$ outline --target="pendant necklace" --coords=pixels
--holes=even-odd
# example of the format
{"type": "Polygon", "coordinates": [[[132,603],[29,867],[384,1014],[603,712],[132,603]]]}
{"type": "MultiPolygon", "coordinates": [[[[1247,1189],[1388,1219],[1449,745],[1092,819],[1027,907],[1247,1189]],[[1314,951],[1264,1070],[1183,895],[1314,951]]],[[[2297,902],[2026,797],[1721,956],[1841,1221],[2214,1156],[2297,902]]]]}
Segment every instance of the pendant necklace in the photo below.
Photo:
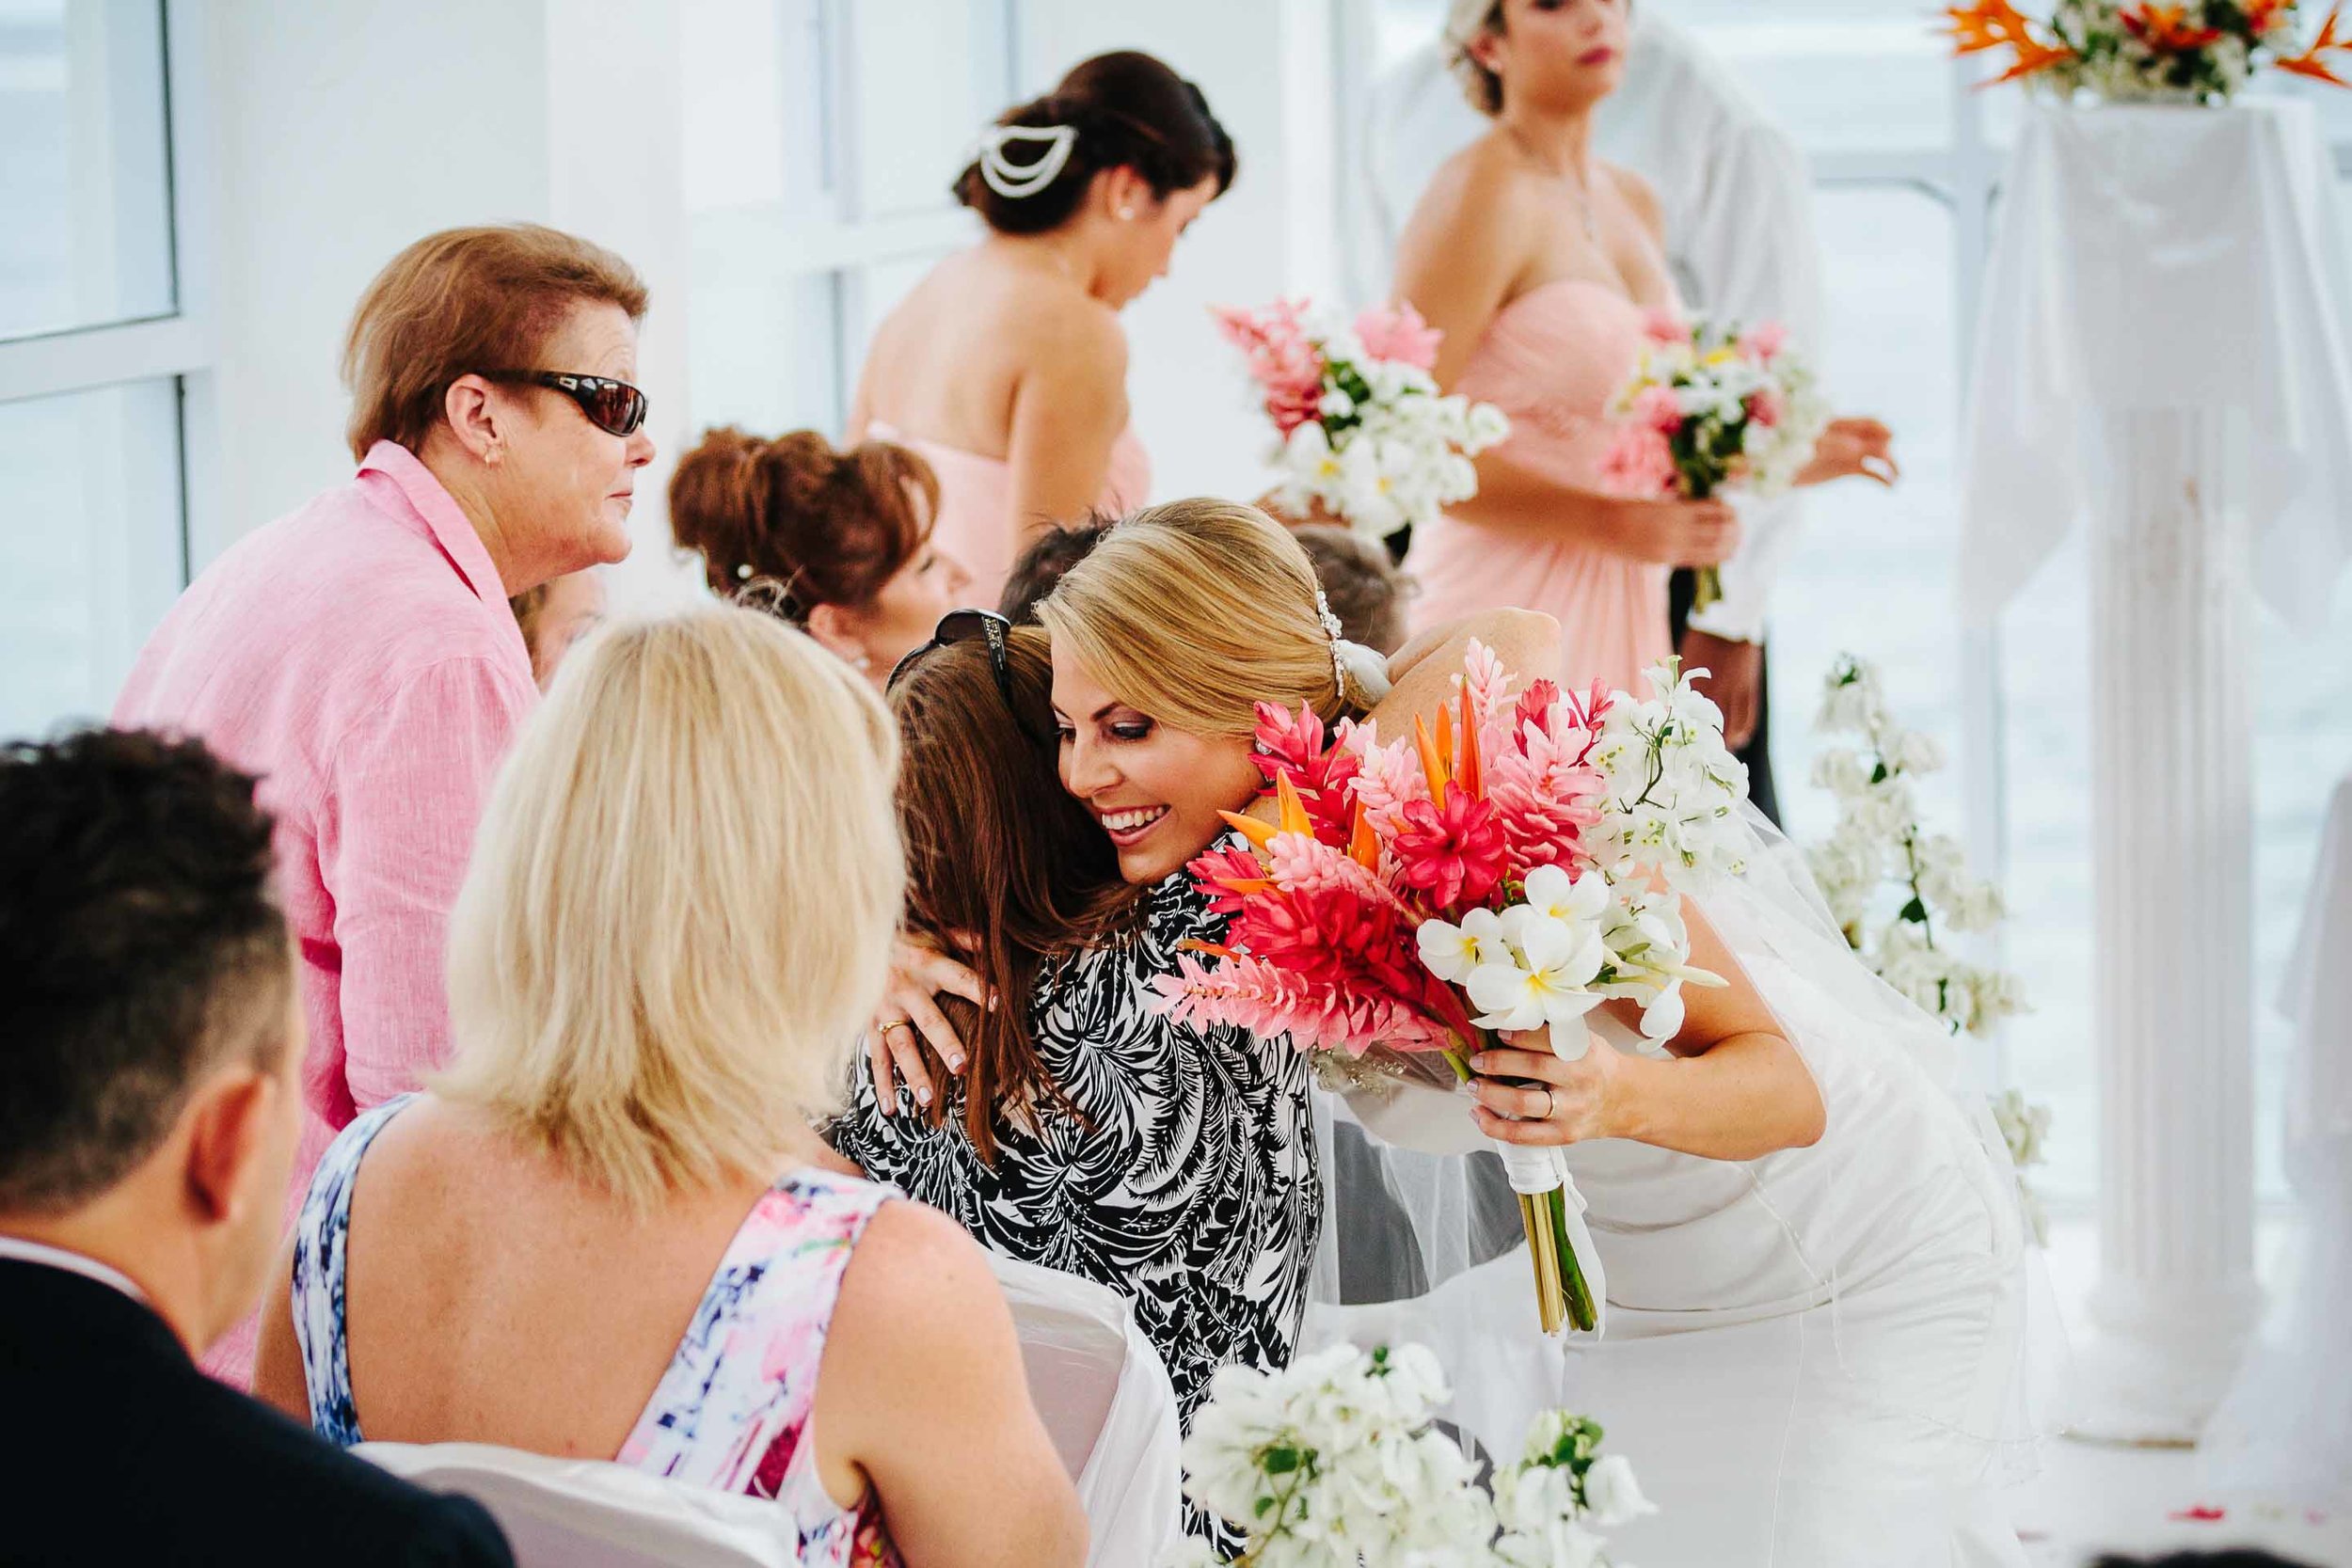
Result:
{"type": "Polygon", "coordinates": [[[1571,178],[1565,169],[1555,166],[1526,140],[1516,126],[1505,126],[1506,132],[1524,155],[1549,176],[1572,191],[1575,196],[1581,232],[1589,243],[1598,245],[1598,235],[1590,199],[1588,182],[1582,178],[1571,178]]]}

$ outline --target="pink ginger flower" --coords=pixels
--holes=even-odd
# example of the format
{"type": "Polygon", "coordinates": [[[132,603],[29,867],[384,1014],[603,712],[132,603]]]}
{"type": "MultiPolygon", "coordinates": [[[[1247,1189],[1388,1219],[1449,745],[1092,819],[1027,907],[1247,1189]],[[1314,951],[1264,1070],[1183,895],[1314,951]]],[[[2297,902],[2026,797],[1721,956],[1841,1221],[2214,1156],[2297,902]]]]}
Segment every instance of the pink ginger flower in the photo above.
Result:
{"type": "Polygon", "coordinates": [[[1670,437],[1682,427],[1684,417],[1677,396],[1672,387],[1654,385],[1644,389],[1634,400],[1629,413],[1635,423],[1670,437]]]}
{"type": "Polygon", "coordinates": [[[1464,673],[1455,677],[1455,689],[1469,692],[1474,717],[1483,727],[1496,715],[1504,711],[1513,678],[1497,655],[1481,641],[1473,639],[1466,654],[1464,673]]]}
{"type": "Polygon", "coordinates": [[[1317,417],[1326,366],[1322,354],[1305,332],[1302,302],[1282,300],[1256,312],[1231,307],[1212,307],[1212,313],[1226,340],[1244,350],[1249,372],[1264,392],[1264,408],[1284,438],[1298,425],[1317,417]]]}
{"type": "Polygon", "coordinates": [[[1742,338],[1742,346],[1757,363],[1768,364],[1779,356],[1787,343],[1787,330],[1778,323],[1764,323],[1747,331],[1742,338]]]}
{"type": "Polygon", "coordinates": [[[1677,471],[1666,437],[1653,427],[1633,423],[1618,425],[1600,466],[1601,480],[1610,489],[1621,495],[1660,499],[1674,493],[1677,471]]]}
{"type": "Polygon", "coordinates": [[[1368,724],[1356,729],[1350,738],[1358,747],[1361,767],[1352,782],[1353,797],[1363,806],[1374,832],[1387,842],[1405,827],[1403,810],[1408,803],[1429,800],[1427,778],[1409,741],[1401,740],[1383,746],[1376,742],[1376,725],[1368,724]]]}
{"type": "Polygon", "coordinates": [[[1443,333],[1428,326],[1410,303],[1401,302],[1391,309],[1370,309],[1358,315],[1356,332],[1367,355],[1374,358],[1402,363],[1425,372],[1433,371],[1443,333]]]}
{"type": "Polygon", "coordinates": [[[1339,893],[1351,895],[1369,903],[1388,906],[1409,918],[1411,912],[1386,881],[1349,857],[1343,850],[1298,833],[1277,834],[1268,845],[1266,875],[1286,891],[1301,894],[1339,893]]]}
{"type": "Polygon", "coordinates": [[[1761,428],[1770,429],[1777,427],[1785,416],[1784,401],[1776,389],[1768,387],[1759,388],[1749,395],[1745,404],[1749,420],[1761,428]]]}

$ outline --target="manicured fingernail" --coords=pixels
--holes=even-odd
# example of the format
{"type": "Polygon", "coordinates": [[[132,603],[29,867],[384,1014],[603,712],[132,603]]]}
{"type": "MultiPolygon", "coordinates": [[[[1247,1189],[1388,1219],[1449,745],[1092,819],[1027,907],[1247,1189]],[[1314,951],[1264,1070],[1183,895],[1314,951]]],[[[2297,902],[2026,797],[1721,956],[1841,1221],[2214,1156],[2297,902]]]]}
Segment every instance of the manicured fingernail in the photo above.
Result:
{"type": "Polygon", "coordinates": [[[950,1056],[946,1063],[951,1071],[961,1073],[964,1068],[964,1059],[960,1056],[950,1056]]]}
{"type": "Polygon", "coordinates": [[[1470,1058],[1470,1066],[1475,1071],[1486,1071],[1492,1066],[1492,1057],[1487,1053],[1482,1053],[1470,1058]]]}
{"type": "Polygon", "coordinates": [[[918,1088],[915,1092],[916,1099],[920,1104],[927,1106],[931,1102],[933,1093],[928,1088],[918,1088]]]}

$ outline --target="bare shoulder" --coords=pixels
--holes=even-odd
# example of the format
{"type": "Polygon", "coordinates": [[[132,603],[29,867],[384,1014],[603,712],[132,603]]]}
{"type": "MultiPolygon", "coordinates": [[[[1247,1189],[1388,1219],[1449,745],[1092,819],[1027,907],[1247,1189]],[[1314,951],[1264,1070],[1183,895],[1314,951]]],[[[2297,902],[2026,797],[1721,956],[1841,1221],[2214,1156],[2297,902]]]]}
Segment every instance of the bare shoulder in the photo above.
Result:
{"type": "Polygon", "coordinates": [[[860,1361],[869,1354],[902,1363],[908,1355],[960,1357],[990,1343],[997,1333],[1009,1332],[1009,1315],[980,1246],[950,1217],[917,1201],[895,1200],[882,1204],[868,1221],[844,1274],[831,1334],[833,1343],[860,1361]]]}
{"type": "Polygon", "coordinates": [[[1513,225],[1534,207],[1524,166],[1499,135],[1488,133],[1448,158],[1433,175],[1416,209],[1413,226],[1456,230],[1466,228],[1487,230],[1513,225]]]}
{"type": "Polygon", "coordinates": [[[1619,195],[1654,238],[1662,240],[1664,227],[1662,204],[1654,186],[1641,174],[1618,165],[1603,163],[1600,166],[1619,195]]]}
{"type": "Polygon", "coordinates": [[[1025,346],[1025,357],[1030,366],[1053,366],[1057,372],[1086,383],[1123,388],[1128,364],[1128,341],[1116,309],[1060,278],[1027,277],[1019,281],[1007,313],[1025,346]]]}

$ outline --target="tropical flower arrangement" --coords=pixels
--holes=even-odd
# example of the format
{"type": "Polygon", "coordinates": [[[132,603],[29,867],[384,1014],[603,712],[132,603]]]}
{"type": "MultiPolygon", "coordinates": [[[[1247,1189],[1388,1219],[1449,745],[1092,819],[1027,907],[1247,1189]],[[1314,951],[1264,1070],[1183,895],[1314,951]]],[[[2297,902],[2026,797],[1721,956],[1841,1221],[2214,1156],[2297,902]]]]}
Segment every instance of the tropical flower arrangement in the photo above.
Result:
{"type": "MultiPolygon", "coordinates": [[[[1788,489],[1809,460],[1831,418],[1806,364],[1788,351],[1786,331],[1773,323],[1744,329],[1737,325],[1652,312],[1645,325],[1645,345],[1631,377],[1617,393],[1610,408],[1619,419],[1602,467],[1603,483],[1618,493],[1644,498],[1702,499],[1734,489],[1766,499],[1788,489]]],[[[1721,598],[1720,573],[1709,565],[1698,570],[1693,608],[1704,609],[1721,598]]]]}
{"type": "MultiPolygon", "coordinates": [[[[1232,1365],[1220,1370],[1183,1447],[1186,1496],[1242,1530],[1248,1543],[1235,1561],[1247,1568],[1343,1568],[1404,1562],[1437,1568],[1608,1568],[1598,1533],[1655,1512],[1623,1456],[1598,1454],[1603,1430],[1590,1419],[1553,1410],[1535,1418],[1519,1460],[1495,1469],[1491,1497],[1479,1487],[1471,1461],[1430,1422],[1450,1395],[1436,1357],[1418,1344],[1363,1351],[1344,1343],[1300,1358],[1279,1372],[1232,1365]]],[[[1163,1568],[1204,1568],[1220,1560],[1207,1543],[1195,1540],[1163,1559],[1163,1568]]]]}
{"type": "MultiPolygon", "coordinates": [[[[1496,1033],[1549,1028],[1552,1050],[1574,1060],[1593,1044],[1583,1016],[1605,999],[1634,1002],[1647,1038],[1670,1039],[1683,1024],[1682,987],[1724,982],[1692,965],[1678,897],[1740,869],[1752,835],[1739,816],[1746,770],[1723,746],[1720,714],[1671,663],[1650,671],[1650,701],[1594,687],[1578,695],[1539,679],[1520,692],[1491,651],[1473,641],[1455,682],[1458,704],[1411,737],[1383,744],[1375,726],[1344,721],[1328,736],[1314,713],[1260,706],[1256,760],[1280,809],[1277,823],[1229,815],[1248,847],[1215,847],[1188,867],[1216,911],[1232,915],[1226,943],[1180,957],[1178,973],[1155,982],[1171,1016],[1290,1037],[1300,1048],[1361,1059],[1371,1053],[1438,1055],[1462,1082],[1496,1033]]],[[[1579,1198],[1557,1149],[1502,1146],[1529,1240],[1543,1330],[1593,1332],[1597,1323],[1579,1198]]]]}
{"type": "Polygon", "coordinates": [[[2185,0],[2173,4],[2124,3],[2121,0],[2060,0],[2042,17],[2022,13],[2008,0],[1975,0],[1947,7],[1947,30],[1959,55],[2007,51],[2010,62],[1994,82],[2023,81],[2064,102],[2080,95],[2106,102],[2227,103],[2257,69],[2268,68],[2340,86],[2349,85],[2329,59],[2352,50],[2352,40],[2341,32],[2340,7],[2331,7],[2310,44],[2298,48],[2300,16],[2296,0],[2185,0]]]}
{"type": "Polygon", "coordinates": [[[1375,540],[1436,517],[1445,507],[1477,493],[1472,456],[1506,438],[1509,421],[1494,405],[1439,394],[1432,374],[1441,337],[1408,304],[1362,311],[1351,323],[1301,301],[1284,300],[1255,311],[1224,306],[1212,311],[1227,340],[1241,348],[1279,441],[1270,456],[1279,477],[1276,497],[1286,510],[1303,514],[1318,507],[1375,540]]]}
{"type": "MultiPolygon", "coordinates": [[[[1985,1035],[2026,1006],[2013,974],[1968,962],[1939,944],[1937,932],[1987,933],[1997,927],[2007,912],[1997,887],[1970,876],[1958,840],[1923,831],[1910,781],[1946,766],[1942,748],[1927,735],[1905,730],[1894,720],[1875,668],[1849,654],[1836,660],[1826,679],[1817,729],[1855,737],[1858,744],[1830,746],[1816,759],[1812,782],[1836,795],[1840,816],[1833,834],[1807,852],[1815,880],[1851,946],[1872,972],[1955,1034],[1985,1035]],[[1898,905],[1891,918],[1873,923],[1890,902],[1898,905]]],[[[2022,1172],[2040,1162],[2050,1113],[2010,1089],[1992,1107],[2019,1170],[2022,1206],[2039,1240],[2047,1230],[2041,1204],[2022,1172]]]]}

